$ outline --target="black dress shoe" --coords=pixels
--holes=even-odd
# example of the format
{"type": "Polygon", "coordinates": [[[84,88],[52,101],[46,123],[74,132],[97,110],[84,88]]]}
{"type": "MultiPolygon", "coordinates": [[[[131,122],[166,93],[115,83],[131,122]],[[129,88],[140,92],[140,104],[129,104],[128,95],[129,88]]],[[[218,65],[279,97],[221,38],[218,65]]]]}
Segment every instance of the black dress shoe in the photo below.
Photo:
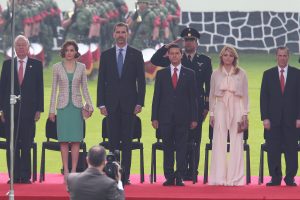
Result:
{"type": "Polygon", "coordinates": [[[279,186],[282,184],[279,182],[275,182],[271,181],[267,183],[266,186],[279,186]]]}
{"type": "Polygon", "coordinates": [[[294,182],[286,182],[286,186],[296,186],[298,185],[294,182]]]}
{"type": "Polygon", "coordinates": [[[21,179],[20,182],[22,184],[32,184],[32,182],[28,179],[21,179]]]}
{"type": "Polygon", "coordinates": [[[175,184],[175,180],[173,179],[167,179],[163,184],[163,186],[174,186],[175,184]]]}
{"type": "Polygon", "coordinates": [[[182,179],[176,179],[176,186],[185,186],[185,185],[182,179]]]}

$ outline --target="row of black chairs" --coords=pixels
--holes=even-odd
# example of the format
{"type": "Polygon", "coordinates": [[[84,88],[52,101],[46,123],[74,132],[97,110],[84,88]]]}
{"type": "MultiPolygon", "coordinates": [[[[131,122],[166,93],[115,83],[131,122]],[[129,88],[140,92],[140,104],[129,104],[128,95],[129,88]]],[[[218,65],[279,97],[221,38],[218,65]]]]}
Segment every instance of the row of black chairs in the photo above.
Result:
{"type": "MultiPolygon", "coordinates": [[[[56,123],[49,120],[47,120],[46,125],[46,136],[47,140],[42,143],[41,168],[40,169],[40,182],[45,181],[46,150],[60,151],[60,147],[57,138],[56,123]]],[[[142,130],[141,119],[137,116],[135,119],[135,124],[132,145],[132,150],[140,150],[140,182],[143,183],[144,181],[144,162],[143,143],[141,142],[142,130]]],[[[151,164],[150,181],[151,183],[156,182],[156,151],[158,150],[163,151],[164,147],[162,140],[161,134],[158,129],[156,132],[156,138],[157,140],[152,146],[151,164]]],[[[247,142],[248,138],[248,129],[244,133],[244,150],[246,153],[246,182],[247,184],[251,183],[250,156],[250,147],[247,142]]],[[[207,183],[208,179],[208,168],[209,152],[212,148],[213,129],[210,126],[209,131],[209,138],[210,142],[206,144],[205,149],[204,176],[204,183],[207,183]]],[[[35,181],[37,180],[37,145],[34,141],[31,146],[33,154],[32,166],[32,180],[35,181]]],[[[260,157],[259,174],[259,184],[263,183],[264,156],[264,152],[267,152],[267,144],[265,143],[261,145],[260,157]]],[[[109,149],[109,145],[106,124],[106,118],[104,118],[102,122],[102,134],[103,142],[99,143],[107,149],[109,149]]],[[[82,155],[82,159],[83,165],[79,165],[78,171],[82,171],[86,167],[85,158],[87,152],[86,143],[82,140],[80,147],[82,155]]],[[[0,141],[0,149],[6,149],[5,135],[4,130],[4,125],[0,121],[0,138],[5,139],[0,141]]],[[[192,142],[188,144],[188,148],[192,149],[194,159],[195,161],[195,150],[196,144],[192,142]]],[[[197,175],[195,170],[193,172],[193,183],[197,183],[197,175]]],[[[228,153],[230,149],[229,138],[228,136],[227,151],[228,153]]],[[[300,143],[298,146],[298,151],[300,151],[300,143]]],[[[84,125],[84,136],[85,134],[85,123],[84,125]]],[[[122,152],[122,149],[119,150],[122,152]]],[[[196,169],[194,166],[193,169],[196,169]]]]}

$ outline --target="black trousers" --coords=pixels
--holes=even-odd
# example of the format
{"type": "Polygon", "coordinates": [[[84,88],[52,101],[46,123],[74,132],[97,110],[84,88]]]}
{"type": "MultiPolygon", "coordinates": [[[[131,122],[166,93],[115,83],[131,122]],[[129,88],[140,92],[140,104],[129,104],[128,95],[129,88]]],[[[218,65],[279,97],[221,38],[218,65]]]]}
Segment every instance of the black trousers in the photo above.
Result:
{"type": "Polygon", "coordinates": [[[110,146],[110,151],[119,150],[121,150],[122,154],[121,161],[121,166],[124,173],[124,180],[129,179],[130,174],[131,162],[131,144],[133,136],[134,122],[134,115],[132,110],[132,113],[126,113],[121,110],[119,105],[115,112],[109,113],[108,114],[108,119],[107,123],[108,131],[108,135],[110,146]]]}
{"type": "MultiPolygon", "coordinates": [[[[15,124],[14,131],[14,148],[14,179],[17,180],[21,179],[24,180],[30,180],[31,176],[31,147],[34,139],[35,131],[35,123],[34,119],[30,119],[21,117],[19,123],[17,117],[14,122],[15,124]]],[[[7,165],[10,178],[10,121],[6,116],[5,130],[6,134],[6,147],[7,165]]]]}
{"type": "Polygon", "coordinates": [[[171,123],[169,124],[159,124],[159,127],[161,131],[163,144],[164,144],[164,164],[163,162],[164,170],[164,174],[166,179],[172,179],[176,178],[179,179],[183,178],[183,176],[185,172],[186,164],[186,160],[185,158],[187,149],[188,129],[188,125],[182,124],[171,123]],[[174,154],[176,150],[176,172],[174,172],[174,154]]]}
{"type": "Polygon", "coordinates": [[[296,176],[298,168],[298,154],[297,149],[298,137],[298,133],[296,128],[282,125],[277,127],[271,127],[271,130],[266,132],[266,141],[268,149],[267,148],[268,156],[268,164],[270,176],[272,177],[272,181],[277,182],[281,182],[282,177],[281,158],[281,153],[283,152],[285,157],[286,167],[286,172],[285,181],[288,182],[294,181],[294,177],[296,176]]]}

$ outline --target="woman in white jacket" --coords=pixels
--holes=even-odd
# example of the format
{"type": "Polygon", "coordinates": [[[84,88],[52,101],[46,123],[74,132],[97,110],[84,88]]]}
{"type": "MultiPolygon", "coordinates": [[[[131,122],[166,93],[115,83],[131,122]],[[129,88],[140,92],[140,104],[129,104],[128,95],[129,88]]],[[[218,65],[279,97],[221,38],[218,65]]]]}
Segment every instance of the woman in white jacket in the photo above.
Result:
{"type": "Polygon", "coordinates": [[[75,41],[69,40],[64,43],[61,50],[61,56],[63,61],[55,64],[53,67],[53,77],[51,98],[50,107],[49,118],[51,121],[55,121],[55,111],[57,108],[57,132],[58,140],[60,143],[61,152],[65,178],[69,174],[68,163],[69,142],[71,144],[72,165],[71,172],[76,172],[79,154],[80,143],[83,139],[83,120],[82,112],[83,106],[82,97],[84,97],[89,112],[93,111],[92,103],[89,94],[87,84],[86,68],[84,64],[77,62],[76,60],[80,55],[78,52],[78,47],[75,41]],[[57,95],[57,89],[59,87],[58,100],[56,99],[57,95]]]}
{"type": "Polygon", "coordinates": [[[244,169],[243,146],[243,133],[238,131],[238,122],[246,126],[247,126],[248,120],[248,114],[249,110],[248,105],[248,81],[245,71],[238,66],[238,55],[235,49],[230,46],[225,46],[220,53],[220,67],[214,71],[211,78],[211,85],[209,98],[210,120],[210,124],[213,128],[212,154],[210,171],[209,182],[210,185],[226,185],[230,186],[237,185],[244,185],[244,169]],[[227,155],[227,138],[228,132],[229,130],[230,142],[230,156],[227,163],[226,153],[227,155]]]}

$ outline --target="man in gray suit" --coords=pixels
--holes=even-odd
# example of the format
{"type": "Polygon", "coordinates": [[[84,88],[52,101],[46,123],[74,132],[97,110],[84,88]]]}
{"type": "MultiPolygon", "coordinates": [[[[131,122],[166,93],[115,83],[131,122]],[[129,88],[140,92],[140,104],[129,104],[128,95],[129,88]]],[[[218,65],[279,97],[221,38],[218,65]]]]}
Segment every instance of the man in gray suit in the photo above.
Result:
{"type": "Polygon", "coordinates": [[[112,179],[105,175],[103,171],[105,164],[106,155],[104,147],[96,145],[89,149],[87,158],[88,168],[84,172],[80,173],[72,173],[68,176],[67,181],[68,190],[70,194],[70,200],[84,200],[86,199],[91,200],[125,200],[123,188],[121,180],[121,174],[119,173],[115,180],[112,179]]]}

